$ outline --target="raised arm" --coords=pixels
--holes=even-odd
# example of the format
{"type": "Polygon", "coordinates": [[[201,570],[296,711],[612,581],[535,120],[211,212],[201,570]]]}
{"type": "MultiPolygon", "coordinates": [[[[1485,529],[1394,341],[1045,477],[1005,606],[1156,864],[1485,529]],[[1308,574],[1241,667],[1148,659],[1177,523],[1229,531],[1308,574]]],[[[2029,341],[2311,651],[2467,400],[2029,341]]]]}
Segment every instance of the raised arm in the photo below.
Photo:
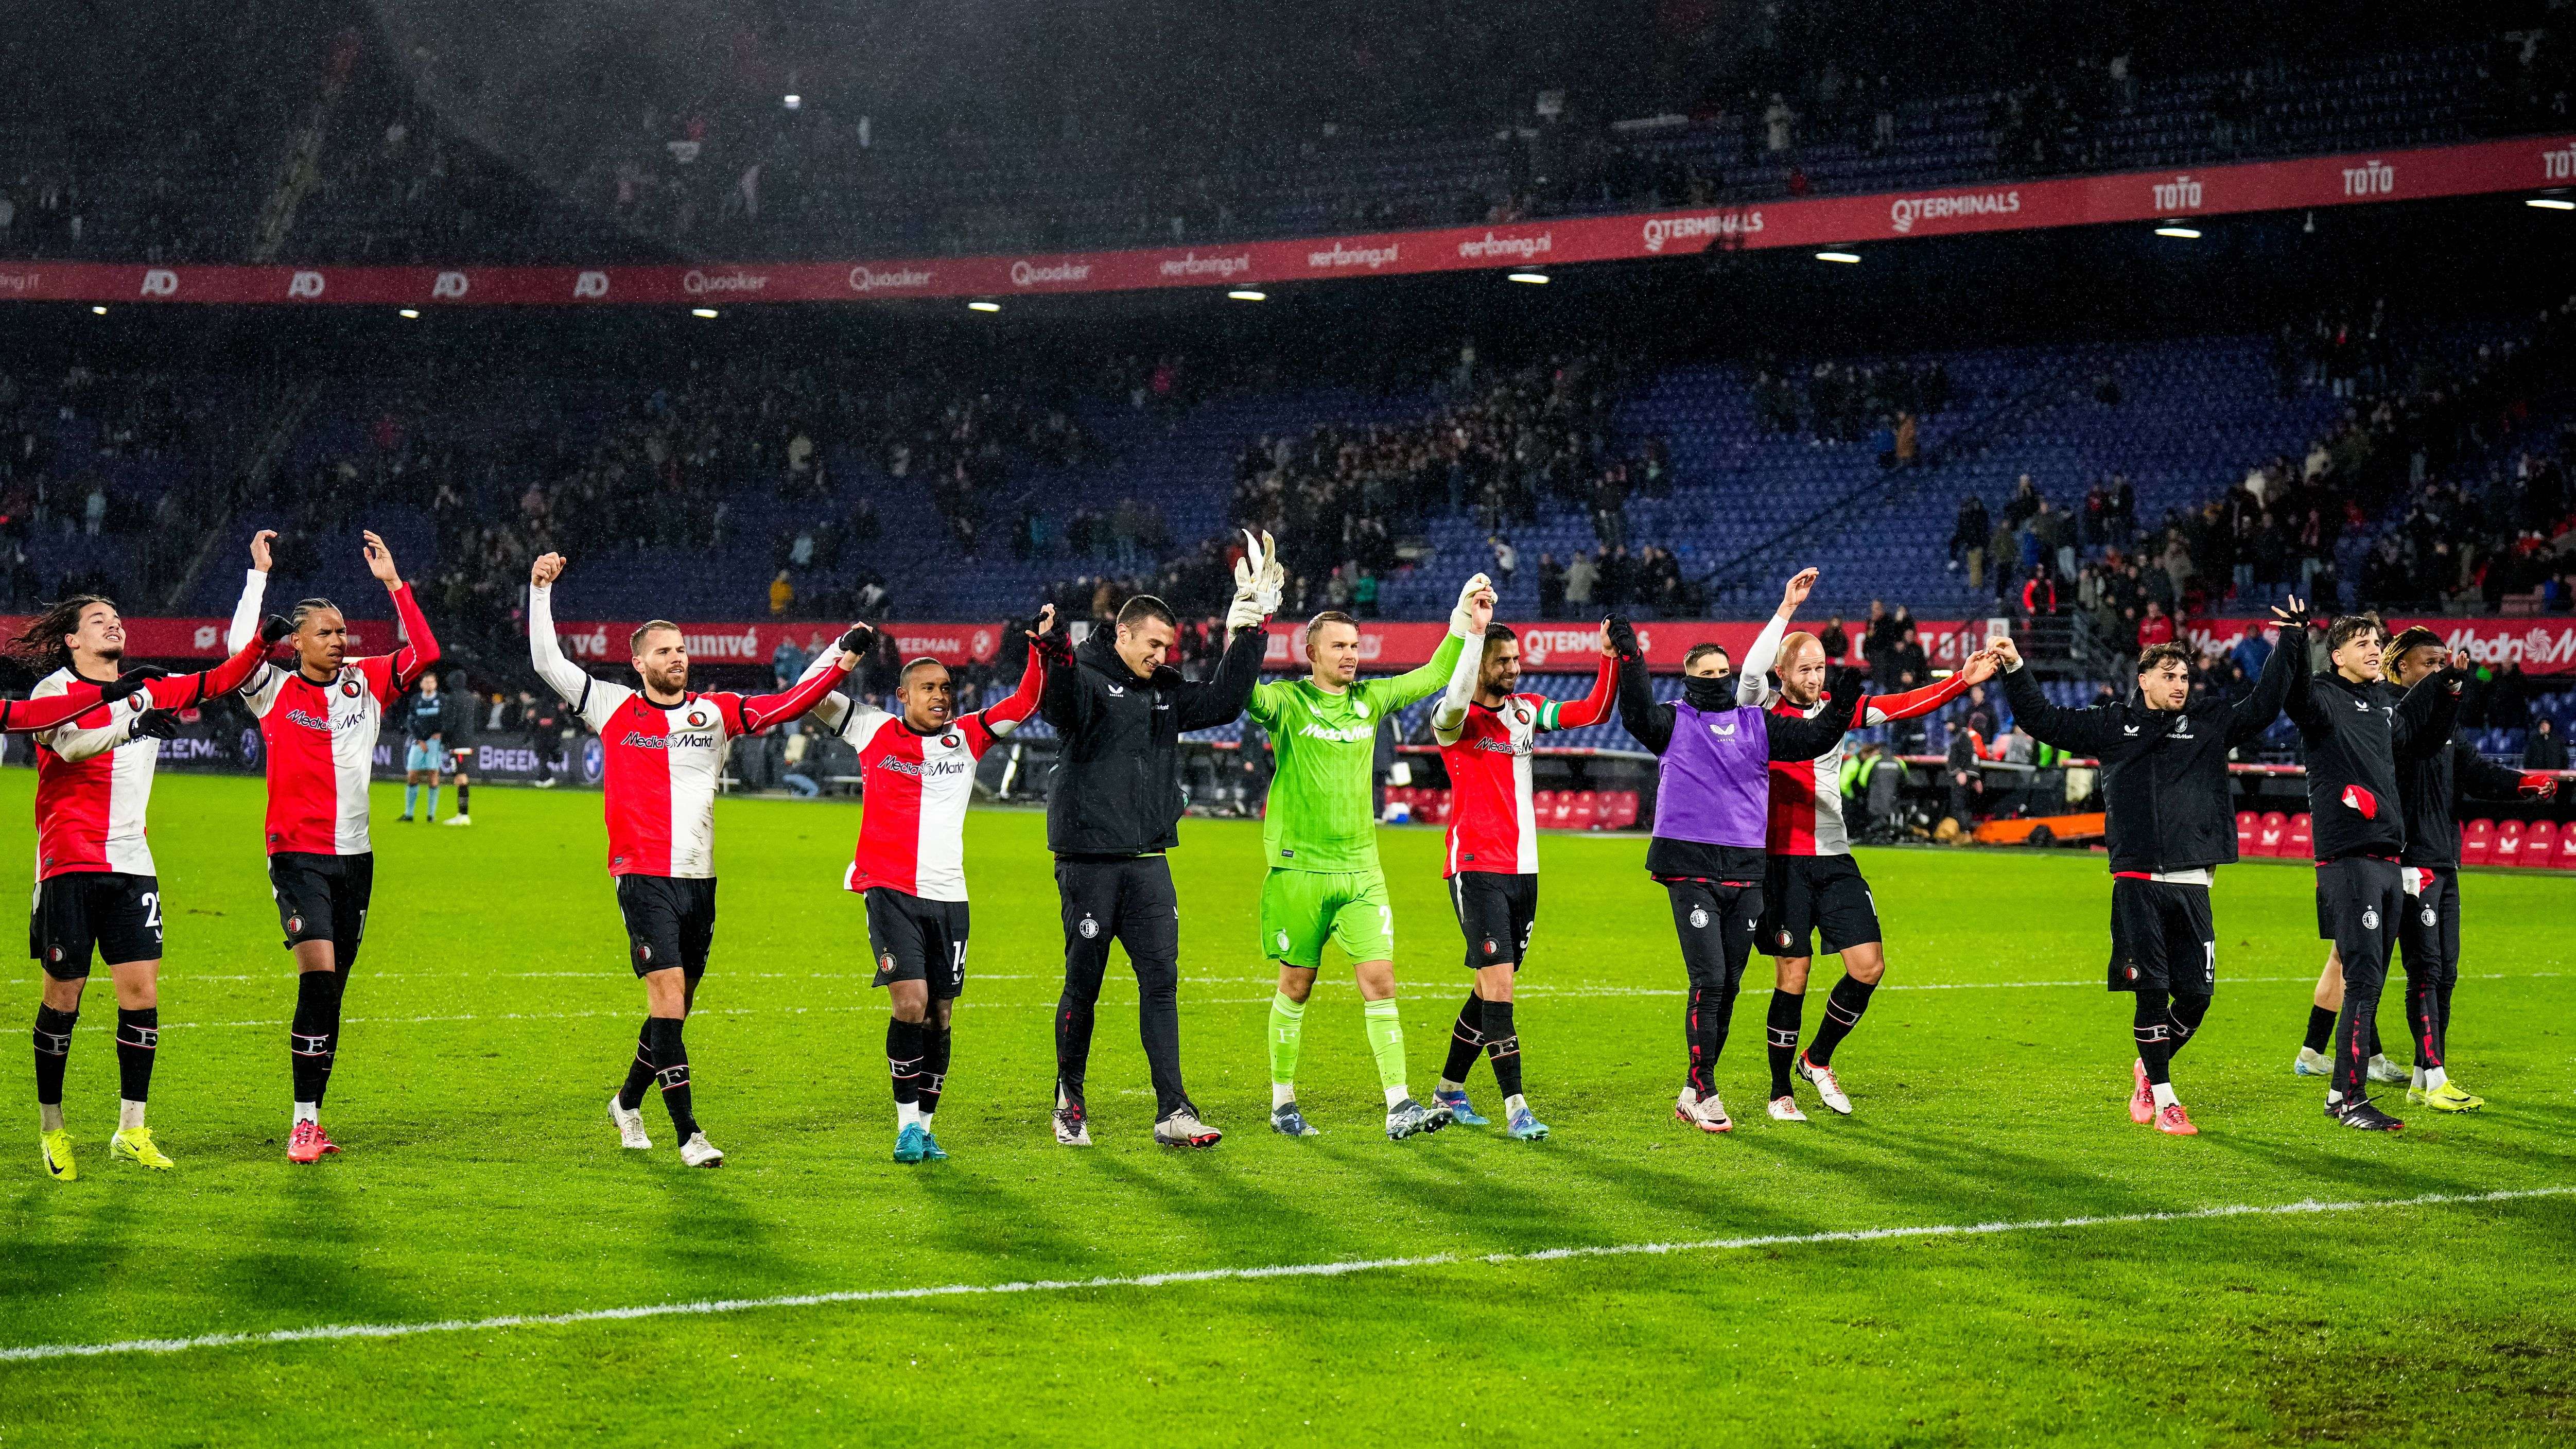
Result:
{"type": "Polygon", "coordinates": [[[32,699],[0,699],[0,732],[19,734],[40,733],[63,725],[101,704],[115,704],[143,690],[154,676],[137,671],[103,686],[80,682],[57,694],[32,699]]]}
{"type": "Polygon", "coordinates": [[[2231,748],[2253,741],[2268,730],[2299,683],[2307,629],[2307,613],[2302,601],[2293,596],[2273,611],[2280,624],[2279,637],[2248,696],[2229,707],[2224,737],[2231,748]]]}
{"type": "Polygon", "coordinates": [[[2558,782],[2554,773],[2547,771],[2521,771],[2493,763],[2464,743],[2455,739],[2448,744],[2452,754],[2455,797],[2500,801],[2509,801],[2524,797],[2546,798],[2556,792],[2558,782]]]}
{"type": "Polygon", "coordinates": [[[1267,630],[1257,627],[1234,631],[1210,680],[1183,683],[1175,690],[1174,709],[1176,726],[1183,732],[1212,728],[1231,722],[1242,714],[1259,679],[1261,664],[1268,647],[1267,630]]]}
{"type": "Polygon", "coordinates": [[[1807,761],[1825,754],[1852,728],[1861,694],[1857,687],[1829,691],[1825,708],[1812,719],[1770,711],[1760,715],[1767,733],[1771,761],[1807,761]]]}
{"type": "Polygon", "coordinates": [[[715,697],[732,716],[727,725],[736,733],[747,735],[799,718],[815,708],[847,676],[854,656],[853,645],[864,638],[868,631],[864,625],[854,625],[843,635],[832,665],[819,673],[810,671],[787,691],[755,696],[720,695],[715,697]]]}
{"type": "Polygon", "coordinates": [[[188,709],[238,689],[249,680],[275,643],[292,630],[283,619],[271,618],[252,640],[240,646],[224,662],[209,670],[152,679],[145,688],[152,709],[188,709]]]}
{"type": "Polygon", "coordinates": [[[1014,693],[980,712],[986,728],[997,736],[1007,736],[1037,709],[1046,671],[1037,646],[1031,642],[1025,667],[1014,693]]]}
{"type": "Polygon", "coordinates": [[[2040,742],[2097,759],[2121,753],[2125,737],[2119,732],[2127,726],[2117,717],[2126,712],[2110,707],[2072,708],[2056,705],[2047,699],[2035,677],[2025,668],[2015,645],[2008,637],[1991,640],[1988,648],[2002,659],[2004,691],[2016,725],[2040,742]]]}
{"type": "Polygon", "coordinates": [[[2283,707],[2305,740],[2312,743],[2331,732],[2332,726],[2320,696],[2320,687],[2309,658],[2309,639],[2305,630],[2295,637],[2285,631],[2275,648],[2293,653],[2293,676],[2283,707]]]}
{"type": "Polygon", "coordinates": [[[1914,718],[1935,712],[1962,696],[1970,688],[1992,677],[1994,667],[1992,655],[1980,651],[1965,667],[1930,685],[1893,694],[1868,696],[1857,717],[1863,725],[1878,725],[1894,720],[1914,718]]]}
{"type": "Polygon", "coordinates": [[[528,632],[532,661],[537,673],[575,712],[585,711],[594,683],[592,676],[568,659],[561,651],[551,611],[551,584],[559,575],[564,562],[559,554],[549,553],[537,559],[532,567],[528,632]]]}
{"type": "Polygon", "coordinates": [[[407,642],[392,654],[390,682],[382,696],[387,699],[408,687],[441,658],[439,646],[417,604],[412,588],[400,578],[384,540],[373,531],[364,531],[365,552],[370,572],[387,587],[407,642]]]}
{"type": "Polygon", "coordinates": [[[2407,692],[2391,716],[2392,745],[2400,760],[2430,759],[2449,744],[2454,729],[2465,675],[2466,659],[2462,654],[2451,665],[2428,674],[2407,692]]]}
{"type": "Polygon", "coordinates": [[[1455,743],[1462,731],[1469,707],[1474,698],[1481,673],[1483,649],[1471,653],[1462,648],[1450,673],[1446,689],[1432,713],[1431,724],[1435,740],[1444,745],[1455,743]]]}
{"type": "MultiPolygon", "coordinates": [[[[822,674],[836,670],[846,673],[864,656],[864,647],[850,650],[836,641],[816,654],[799,676],[799,685],[822,674]],[[846,666],[841,662],[845,656],[850,660],[846,666]]],[[[832,691],[816,702],[811,713],[837,734],[852,714],[852,704],[846,696],[832,691]]],[[[870,626],[855,625],[842,637],[847,638],[870,626]]]]}
{"type": "Polygon", "coordinates": [[[1815,583],[1819,572],[1812,567],[1800,571],[1786,583],[1781,604],[1748,649],[1738,668],[1737,698],[1740,704],[1768,706],[1776,696],[1769,677],[1777,662],[1780,645],[1789,624],[1815,583]]]}
{"type": "Polygon", "coordinates": [[[1559,705],[1552,705],[1541,713],[1540,725],[1543,730],[1579,729],[1600,723],[1609,717],[1619,679],[1617,657],[1606,650],[1590,691],[1583,699],[1559,705]]]}
{"type": "Polygon", "coordinates": [[[273,559],[271,546],[276,534],[274,530],[262,530],[255,533],[250,546],[253,564],[247,574],[245,587],[227,630],[227,649],[237,650],[245,645],[258,631],[263,611],[265,588],[273,559]]]}
{"type": "MultiPolygon", "coordinates": [[[[1062,736],[1072,737],[1082,726],[1089,710],[1086,688],[1065,631],[1061,628],[1024,631],[1046,670],[1039,701],[1039,714],[1062,736]]],[[[1051,617],[1051,608],[1040,617],[1051,617]]]]}
{"type": "Polygon", "coordinates": [[[1618,701],[1622,727],[1653,754],[1662,755],[1669,747],[1678,711],[1672,704],[1653,700],[1645,657],[1636,642],[1632,626],[1623,617],[1611,616],[1604,624],[1605,642],[1618,673],[1618,701]]]}

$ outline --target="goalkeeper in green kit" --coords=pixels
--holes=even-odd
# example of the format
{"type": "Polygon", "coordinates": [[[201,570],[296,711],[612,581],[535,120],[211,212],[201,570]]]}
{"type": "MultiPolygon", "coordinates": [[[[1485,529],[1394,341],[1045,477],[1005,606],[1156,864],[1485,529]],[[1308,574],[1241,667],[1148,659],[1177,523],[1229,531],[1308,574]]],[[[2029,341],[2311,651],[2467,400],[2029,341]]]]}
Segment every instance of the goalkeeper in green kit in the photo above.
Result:
{"type": "Polygon", "coordinates": [[[1449,1125],[1447,1107],[1426,1108],[1410,1098],[1394,987],[1391,904],[1377,853],[1372,774],[1375,730],[1396,711],[1444,690],[1467,640],[1483,638],[1496,598],[1481,572],[1464,584],[1445,639],[1431,660],[1411,673],[1360,683],[1360,630],[1350,615],[1334,610],[1314,616],[1305,633],[1309,678],[1265,683],[1255,689],[1246,714],[1271,736],[1276,762],[1262,837],[1268,867],[1259,904],[1263,951],[1280,965],[1269,1025],[1274,1131],[1295,1137],[1319,1135],[1298,1110],[1294,1086],[1305,1008],[1329,938],[1352,960],[1364,1006],[1366,1030],[1386,1096],[1386,1134],[1396,1140],[1449,1125]]]}

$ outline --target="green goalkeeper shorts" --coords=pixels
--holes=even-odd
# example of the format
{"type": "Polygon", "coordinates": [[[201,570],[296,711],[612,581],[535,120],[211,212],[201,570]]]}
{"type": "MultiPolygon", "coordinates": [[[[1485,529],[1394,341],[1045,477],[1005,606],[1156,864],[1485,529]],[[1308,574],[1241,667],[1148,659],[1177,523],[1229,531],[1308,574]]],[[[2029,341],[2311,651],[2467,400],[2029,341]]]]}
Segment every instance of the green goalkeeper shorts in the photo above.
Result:
{"type": "Polygon", "coordinates": [[[1391,906],[1382,871],[1327,873],[1273,868],[1267,874],[1261,891],[1260,924],[1263,952],[1270,958],[1304,969],[1318,969],[1327,938],[1338,944],[1352,962],[1391,960],[1393,951],[1391,906]]]}

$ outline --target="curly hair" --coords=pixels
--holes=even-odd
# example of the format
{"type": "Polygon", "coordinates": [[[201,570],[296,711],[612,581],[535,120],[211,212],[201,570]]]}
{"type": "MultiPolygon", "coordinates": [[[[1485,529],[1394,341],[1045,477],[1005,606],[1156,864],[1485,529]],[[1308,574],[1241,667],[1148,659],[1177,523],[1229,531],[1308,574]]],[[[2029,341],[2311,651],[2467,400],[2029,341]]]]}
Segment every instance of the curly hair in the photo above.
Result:
{"type": "Polygon", "coordinates": [[[92,605],[105,605],[112,610],[116,607],[112,600],[97,594],[78,594],[46,606],[21,633],[8,641],[5,650],[8,656],[32,667],[40,665],[47,671],[68,668],[72,661],[70,649],[63,637],[78,630],[83,613],[92,605]]]}

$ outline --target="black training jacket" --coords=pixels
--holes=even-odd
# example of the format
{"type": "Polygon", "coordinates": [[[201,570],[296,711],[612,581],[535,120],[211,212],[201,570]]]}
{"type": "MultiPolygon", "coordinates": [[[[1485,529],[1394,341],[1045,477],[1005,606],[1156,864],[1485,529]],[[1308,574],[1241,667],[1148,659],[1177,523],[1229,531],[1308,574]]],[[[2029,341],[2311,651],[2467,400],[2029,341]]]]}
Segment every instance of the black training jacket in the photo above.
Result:
{"type": "Polygon", "coordinates": [[[2126,700],[2079,709],[2050,704],[2028,668],[2012,670],[2002,677],[2015,725],[2039,741],[2100,760],[2110,870],[2116,873],[2153,873],[2192,870],[2233,863],[2239,858],[2228,760],[2233,750],[2260,737],[2272,724],[2302,670],[2300,640],[2294,635],[2273,650],[2248,697],[2233,704],[2198,692],[2178,712],[2148,709],[2135,689],[2126,700]]]}
{"type": "Polygon", "coordinates": [[[2399,795],[2403,805],[2407,844],[2399,860],[2409,866],[2456,869],[2460,863],[2458,802],[2466,798],[2512,801],[2519,797],[2520,772],[2488,761],[2455,737],[2444,748],[2424,757],[2399,762],[2399,795]]]}
{"type": "Polygon", "coordinates": [[[1258,627],[1235,633],[1210,680],[1193,683],[1167,665],[1140,679],[1112,648],[1113,628],[1098,626],[1075,652],[1072,665],[1049,664],[1039,710],[1060,736],[1058,762],[1048,808],[1048,847],[1058,855],[1132,856],[1167,850],[1177,844],[1177,822],[1184,806],[1178,766],[1178,739],[1181,733],[1223,725],[1241,715],[1258,680],[1268,635],[1258,627]]]}
{"type": "Polygon", "coordinates": [[[2323,862],[2360,854],[2398,860],[2407,847],[2407,825],[2398,776],[2401,757],[2411,761],[2438,752],[2451,739],[2463,676],[2447,667],[2426,676],[2402,696],[2379,681],[2356,684],[2331,671],[2311,677],[2291,690],[2286,707],[2303,741],[2315,860],[2323,862]]]}

